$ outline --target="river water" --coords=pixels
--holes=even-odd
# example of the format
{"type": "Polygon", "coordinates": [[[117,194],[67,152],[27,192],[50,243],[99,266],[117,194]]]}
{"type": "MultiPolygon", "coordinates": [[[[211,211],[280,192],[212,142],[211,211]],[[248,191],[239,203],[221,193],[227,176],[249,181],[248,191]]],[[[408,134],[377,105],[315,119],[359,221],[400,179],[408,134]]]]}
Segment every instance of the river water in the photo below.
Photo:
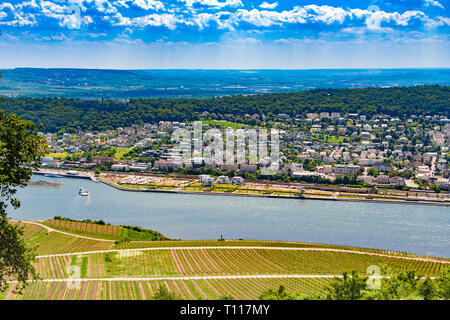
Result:
{"type": "Polygon", "coordinates": [[[66,184],[64,188],[38,187],[29,187],[19,190],[17,194],[22,206],[16,210],[9,209],[9,217],[17,219],[32,220],[41,220],[51,218],[57,215],[75,219],[100,219],[112,224],[135,225],[156,230],[171,238],[190,239],[217,239],[222,235],[227,239],[287,240],[326,243],[394,250],[441,257],[450,257],[450,207],[439,207],[395,204],[283,199],[160,193],[125,192],[89,180],[69,178],[50,178],[36,175],[32,180],[42,180],[66,184]],[[79,187],[86,187],[90,192],[90,197],[80,197],[77,193],[79,187]]]}

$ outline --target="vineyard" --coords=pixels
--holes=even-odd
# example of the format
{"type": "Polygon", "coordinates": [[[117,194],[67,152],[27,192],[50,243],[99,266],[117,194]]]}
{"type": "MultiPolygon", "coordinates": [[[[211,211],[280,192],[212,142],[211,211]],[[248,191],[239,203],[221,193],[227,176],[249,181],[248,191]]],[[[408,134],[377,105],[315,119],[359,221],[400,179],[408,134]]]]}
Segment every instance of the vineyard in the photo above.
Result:
{"type": "Polygon", "coordinates": [[[95,238],[105,240],[116,240],[121,241],[125,240],[130,241],[134,240],[139,241],[144,241],[167,240],[164,236],[157,232],[152,230],[148,230],[136,227],[120,226],[114,226],[107,224],[101,224],[93,222],[85,222],[66,219],[51,219],[43,222],[43,224],[52,228],[72,234],[95,238]]]}
{"type": "MultiPolygon", "coordinates": [[[[193,247],[216,246],[240,246],[244,247],[248,246],[265,247],[281,247],[304,248],[323,248],[345,250],[357,251],[371,253],[384,254],[393,256],[412,257],[419,257],[418,255],[402,252],[379,249],[354,247],[350,246],[326,244],[317,243],[301,242],[276,241],[258,240],[226,240],[222,241],[200,240],[178,240],[176,241],[163,241],[159,242],[141,241],[136,241],[126,242],[115,245],[112,249],[136,249],[160,247],[193,247]]],[[[439,260],[439,257],[434,259],[439,260]]]]}
{"type": "MultiPolygon", "coordinates": [[[[332,277],[353,270],[364,274],[369,266],[387,266],[392,270],[399,271],[414,270],[425,276],[437,276],[443,268],[450,265],[447,259],[433,259],[396,252],[321,244],[268,241],[231,240],[223,241],[130,241],[114,245],[113,241],[85,238],[81,235],[68,234],[61,230],[77,230],[81,232],[114,236],[118,231],[102,225],[89,229],[77,222],[61,221],[52,225],[56,230],[37,224],[19,223],[25,227],[23,237],[30,246],[37,246],[37,257],[34,264],[40,280],[29,285],[21,296],[13,293],[14,281],[5,292],[0,292],[0,299],[103,299],[107,300],[126,299],[150,299],[161,284],[182,299],[217,299],[224,296],[230,296],[239,299],[256,299],[265,291],[283,284],[287,290],[309,294],[322,292],[332,277]],[[69,279],[79,279],[80,288],[73,288],[69,279]]],[[[139,229],[126,228],[131,232],[140,233],[139,229]]]]}
{"type": "Polygon", "coordinates": [[[256,279],[216,279],[194,280],[166,280],[140,281],[84,281],[80,283],[78,288],[75,283],[61,282],[37,282],[29,285],[21,295],[13,294],[14,283],[4,293],[0,293],[0,299],[11,300],[95,300],[146,300],[151,299],[158,287],[163,285],[181,299],[191,300],[204,299],[218,299],[225,296],[232,297],[236,299],[257,299],[265,291],[271,288],[276,288],[280,285],[284,285],[288,291],[296,292],[300,291],[307,294],[320,293],[331,279],[270,278],[256,279]]]}
{"type": "Polygon", "coordinates": [[[409,260],[342,252],[326,251],[243,249],[223,249],[219,248],[205,249],[186,248],[182,249],[137,251],[103,252],[89,254],[52,256],[39,258],[36,262],[36,269],[42,279],[54,279],[67,278],[67,270],[70,265],[75,265],[86,271],[80,274],[80,278],[98,278],[131,277],[135,278],[150,277],[185,276],[206,276],[261,275],[295,274],[307,275],[337,275],[350,270],[355,270],[364,273],[370,265],[388,266],[393,270],[403,271],[410,270],[415,270],[424,275],[438,275],[441,269],[445,264],[428,261],[416,260],[409,260]],[[81,256],[83,259],[74,259],[81,256]]]}
{"type": "Polygon", "coordinates": [[[94,223],[87,223],[83,222],[66,220],[58,219],[59,220],[53,219],[49,220],[45,220],[44,224],[53,228],[63,231],[80,235],[96,238],[110,240],[119,240],[122,229],[121,227],[109,225],[102,225],[94,223]]]}
{"type": "Polygon", "coordinates": [[[106,250],[115,244],[111,242],[98,241],[94,239],[87,239],[56,232],[50,232],[41,226],[34,224],[19,222],[14,223],[25,227],[23,237],[30,246],[36,248],[36,254],[39,255],[60,254],[64,253],[102,250],[106,250]]]}

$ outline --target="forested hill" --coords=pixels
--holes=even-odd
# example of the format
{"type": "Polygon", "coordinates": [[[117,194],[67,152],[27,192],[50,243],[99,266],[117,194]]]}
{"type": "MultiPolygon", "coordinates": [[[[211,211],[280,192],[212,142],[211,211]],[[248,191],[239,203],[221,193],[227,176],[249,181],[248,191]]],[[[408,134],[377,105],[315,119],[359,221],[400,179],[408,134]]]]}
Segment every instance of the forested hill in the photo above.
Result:
{"type": "Polygon", "coordinates": [[[189,121],[200,119],[201,114],[206,111],[216,119],[220,119],[226,115],[242,116],[246,114],[264,114],[269,118],[280,113],[285,113],[291,116],[303,115],[310,112],[320,112],[325,111],[332,112],[370,114],[381,113],[396,116],[415,114],[430,115],[438,114],[450,116],[450,86],[437,86],[430,86],[378,88],[354,89],[320,89],[290,93],[274,93],[268,94],[199,99],[195,98],[133,99],[128,102],[121,102],[112,100],[94,101],[83,101],[74,99],[58,98],[5,98],[0,103],[0,108],[9,113],[17,113],[25,118],[44,125],[46,131],[55,132],[63,129],[67,131],[82,130],[100,131],[134,124],[151,123],[162,120],[171,121],[189,121]]]}

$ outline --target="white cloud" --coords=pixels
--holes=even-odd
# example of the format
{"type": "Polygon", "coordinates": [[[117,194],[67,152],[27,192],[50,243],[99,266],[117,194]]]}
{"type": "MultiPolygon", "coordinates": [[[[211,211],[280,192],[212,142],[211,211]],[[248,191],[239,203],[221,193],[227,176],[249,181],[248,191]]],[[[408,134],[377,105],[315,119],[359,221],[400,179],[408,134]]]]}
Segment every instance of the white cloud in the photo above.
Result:
{"type": "Polygon", "coordinates": [[[402,14],[395,12],[390,13],[383,11],[372,11],[357,9],[351,9],[350,12],[352,17],[359,19],[365,18],[365,22],[368,29],[374,30],[381,29],[381,22],[393,22],[400,26],[408,26],[410,20],[414,19],[418,19],[425,23],[427,23],[430,18],[427,17],[424,12],[420,11],[406,11],[402,14]]]}
{"type": "Polygon", "coordinates": [[[115,1],[114,4],[128,8],[130,3],[142,9],[147,10],[156,10],[156,11],[160,10],[164,10],[165,8],[164,4],[160,1],[156,0],[118,0],[120,1],[115,1]]]}
{"type": "Polygon", "coordinates": [[[325,5],[321,6],[313,5],[308,5],[304,7],[308,12],[312,11],[316,14],[314,20],[317,21],[323,22],[327,24],[332,24],[330,23],[338,22],[342,24],[345,20],[345,19],[350,13],[339,7],[333,7],[325,5]]]}
{"type": "MultiPolygon", "coordinates": [[[[421,11],[406,11],[402,13],[397,12],[373,11],[366,9],[355,9],[336,7],[325,5],[314,5],[296,6],[289,10],[272,10],[278,6],[278,2],[262,2],[258,8],[249,9],[237,8],[243,6],[242,0],[176,0],[181,3],[168,5],[162,0],[27,0],[14,5],[6,2],[0,3],[0,24],[21,26],[37,24],[44,17],[57,19],[60,26],[71,28],[88,25],[100,20],[107,21],[113,26],[133,27],[142,28],[148,26],[162,26],[174,31],[179,24],[195,27],[202,30],[208,27],[214,27],[220,30],[237,30],[241,23],[251,24],[255,29],[300,24],[340,24],[347,34],[352,32],[353,28],[361,28],[361,24],[365,24],[367,29],[378,32],[390,30],[383,23],[402,27],[407,26],[414,20],[426,28],[448,25],[448,17],[430,17],[421,11]],[[143,9],[133,11],[142,14],[143,10],[150,11],[141,16],[128,16],[129,10],[122,10],[125,8],[143,9]],[[226,9],[218,10],[225,7],[231,7],[226,9]],[[85,14],[89,9],[90,15],[85,14]]],[[[427,4],[436,6],[441,4],[435,0],[425,0],[427,4]]]]}
{"type": "Polygon", "coordinates": [[[117,12],[117,8],[110,3],[109,2],[108,0],[95,0],[95,4],[98,11],[104,13],[112,14],[117,12]]]}
{"type": "Polygon", "coordinates": [[[36,0],[32,0],[27,2],[27,1],[20,3],[16,5],[17,9],[19,9],[19,10],[26,7],[30,7],[35,9],[39,8],[39,6],[36,2],[36,0]]]}
{"type": "Polygon", "coordinates": [[[265,1],[259,5],[260,8],[265,9],[273,9],[277,7],[278,6],[278,2],[270,3],[269,3],[265,1]]]}
{"type": "Polygon", "coordinates": [[[433,6],[438,7],[442,9],[445,9],[443,5],[436,0],[425,0],[425,6],[430,7],[428,6],[433,6]]]}
{"type": "Polygon", "coordinates": [[[188,6],[192,8],[193,4],[198,4],[217,8],[232,7],[240,7],[244,6],[241,0],[227,0],[223,2],[217,1],[219,0],[177,0],[180,2],[184,2],[188,6]]]}
{"type": "Polygon", "coordinates": [[[157,26],[155,27],[164,26],[169,29],[174,30],[177,23],[184,23],[184,21],[172,14],[152,14],[144,16],[133,18],[131,19],[127,17],[123,17],[119,12],[113,17],[117,20],[112,25],[119,26],[133,26],[142,28],[148,26],[157,26]]]}
{"type": "Polygon", "coordinates": [[[2,10],[6,8],[7,8],[14,12],[15,11],[14,6],[10,3],[4,3],[0,4],[0,10],[2,10]]]}

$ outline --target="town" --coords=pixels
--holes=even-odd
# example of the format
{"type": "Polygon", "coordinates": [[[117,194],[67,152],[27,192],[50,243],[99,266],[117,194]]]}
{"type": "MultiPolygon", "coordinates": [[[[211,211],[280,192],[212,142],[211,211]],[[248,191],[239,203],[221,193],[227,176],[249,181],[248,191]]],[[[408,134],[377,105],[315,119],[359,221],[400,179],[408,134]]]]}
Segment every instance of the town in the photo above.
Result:
{"type": "Polygon", "coordinates": [[[449,158],[450,120],[444,116],[407,115],[403,117],[394,117],[387,115],[368,116],[355,113],[343,114],[336,112],[309,113],[304,117],[292,117],[286,114],[279,114],[269,120],[264,115],[254,114],[237,115],[227,114],[220,117],[203,112],[201,116],[203,131],[212,128],[241,128],[245,129],[260,128],[275,128],[279,130],[280,146],[276,164],[272,163],[270,157],[258,158],[256,163],[247,162],[238,164],[222,163],[199,156],[182,161],[173,157],[175,142],[170,138],[175,129],[182,128],[193,132],[194,123],[163,121],[153,124],[133,125],[103,132],[51,133],[41,133],[47,140],[52,153],[42,159],[45,168],[68,170],[93,170],[98,174],[106,171],[112,177],[127,175],[122,185],[145,184],[131,177],[139,173],[169,174],[183,176],[198,176],[198,187],[209,188],[215,184],[243,185],[245,179],[254,182],[265,180],[280,182],[298,182],[319,185],[330,185],[354,187],[373,187],[406,191],[419,190],[446,194],[450,188],[449,177],[449,158]],[[275,174],[265,175],[263,169],[270,165],[276,168],[275,174]]]}

